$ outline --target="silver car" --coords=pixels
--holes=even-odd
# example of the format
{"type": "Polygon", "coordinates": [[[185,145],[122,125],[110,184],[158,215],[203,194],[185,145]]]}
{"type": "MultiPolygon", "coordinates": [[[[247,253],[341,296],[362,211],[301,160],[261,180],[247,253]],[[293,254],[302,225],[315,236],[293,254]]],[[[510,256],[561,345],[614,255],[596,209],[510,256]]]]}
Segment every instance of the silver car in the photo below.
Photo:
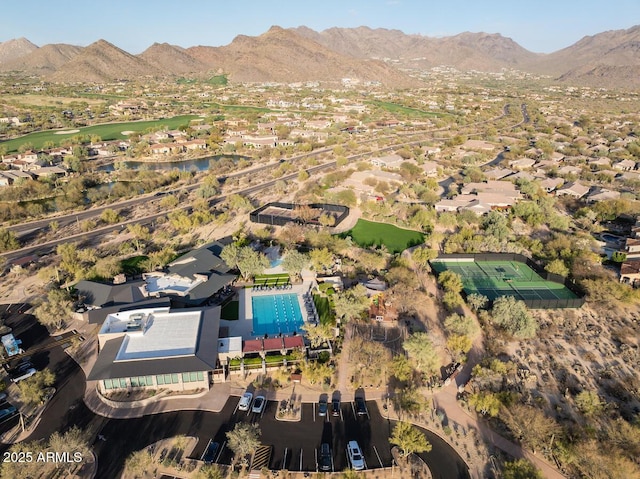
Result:
{"type": "Polygon", "coordinates": [[[238,405],[238,409],[241,411],[248,411],[251,404],[253,398],[253,394],[249,392],[245,392],[241,398],[238,405]]]}

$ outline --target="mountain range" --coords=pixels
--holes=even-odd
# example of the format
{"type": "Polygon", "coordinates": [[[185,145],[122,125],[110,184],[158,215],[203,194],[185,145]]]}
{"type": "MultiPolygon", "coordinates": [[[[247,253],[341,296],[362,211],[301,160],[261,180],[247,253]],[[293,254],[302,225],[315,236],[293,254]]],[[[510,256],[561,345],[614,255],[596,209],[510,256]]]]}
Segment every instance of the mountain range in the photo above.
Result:
{"type": "Polygon", "coordinates": [[[239,35],[230,44],[218,47],[208,46],[181,47],[164,43],[155,43],[139,55],[133,55],[104,40],[99,40],[86,47],[63,44],[50,44],[39,47],[22,37],[0,43],[0,72],[18,71],[39,76],[51,82],[109,82],[117,79],[158,78],[169,76],[227,74],[231,82],[266,82],[339,81],[343,78],[354,78],[399,88],[420,86],[421,82],[409,74],[413,70],[422,70],[439,66],[449,66],[460,70],[499,71],[506,68],[547,75],[561,82],[594,86],[633,88],[640,87],[640,25],[624,30],[609,31],[586,37],[566,48],[549,54],[540,54],[529,51],[510,39],[497,34],[467,32],[452,36],[437,38],[406,34],[398,30],[363,28],[332,28],[318,32],[304,26],[286,29],[275,26],[257,37],[239,35]]]}

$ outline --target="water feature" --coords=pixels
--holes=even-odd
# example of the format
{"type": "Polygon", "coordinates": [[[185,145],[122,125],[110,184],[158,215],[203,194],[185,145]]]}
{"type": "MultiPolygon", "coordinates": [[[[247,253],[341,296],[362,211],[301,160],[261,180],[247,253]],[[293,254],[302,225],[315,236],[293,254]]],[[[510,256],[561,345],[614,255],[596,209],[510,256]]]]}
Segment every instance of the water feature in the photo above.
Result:
{"type": "MultiPolygon", "coordinates": [[[[148,162],[129,160],[119,161],[125,168],[134,170],[145,169],[156,171],[167,171],[175,169],[183,171],[205,171],[209,169],[211,161],[217,161],[222,158],[231,158],[236,164],[240,159],[251,160],[252,158],[240,155],[215,155],[209,157],[179,161],[161,162],[148,162]]],[[[112,172],[116,169],[114,163],[102,165],[97,168],[100,171],[112,172]]]]}

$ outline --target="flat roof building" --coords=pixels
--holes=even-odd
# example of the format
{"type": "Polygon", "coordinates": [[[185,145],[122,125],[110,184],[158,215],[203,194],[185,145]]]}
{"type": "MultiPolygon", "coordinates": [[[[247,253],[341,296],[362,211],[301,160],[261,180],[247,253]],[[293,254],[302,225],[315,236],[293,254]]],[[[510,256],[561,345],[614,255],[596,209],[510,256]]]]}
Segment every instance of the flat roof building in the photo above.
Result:
{"type": "Polygon", "coordinates": [[[220,322],[220,307],[197,310],[171,311],[168,307],[131,310],[108,314],[98,334],[99,356],[87,380],[97,380],[102,393],[117,389],[146,388],[181,390],[209,388],[211,372],[217,368],[218,358],[218,334],[220,322]]]}

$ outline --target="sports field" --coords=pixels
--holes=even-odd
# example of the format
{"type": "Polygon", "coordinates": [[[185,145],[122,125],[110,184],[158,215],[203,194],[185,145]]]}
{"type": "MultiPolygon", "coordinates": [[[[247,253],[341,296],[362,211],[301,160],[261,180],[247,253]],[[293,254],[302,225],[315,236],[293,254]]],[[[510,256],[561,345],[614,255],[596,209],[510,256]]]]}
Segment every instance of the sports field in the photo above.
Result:
{"type": "Polygon", "coordinates": [[[472,259],[441,260],[437,259],[430,262],[437,273],[447,270],[453,271],[461,277],[464,289],[467,294],[475,293],[485,295],[490,301],[503,296],[511,296],[521,300],[542,300],[573,299],[578,298],[575,294],[560,283],[545,280],[527,265],[516,261],[495,261],[477,262],[472,259]]]}

